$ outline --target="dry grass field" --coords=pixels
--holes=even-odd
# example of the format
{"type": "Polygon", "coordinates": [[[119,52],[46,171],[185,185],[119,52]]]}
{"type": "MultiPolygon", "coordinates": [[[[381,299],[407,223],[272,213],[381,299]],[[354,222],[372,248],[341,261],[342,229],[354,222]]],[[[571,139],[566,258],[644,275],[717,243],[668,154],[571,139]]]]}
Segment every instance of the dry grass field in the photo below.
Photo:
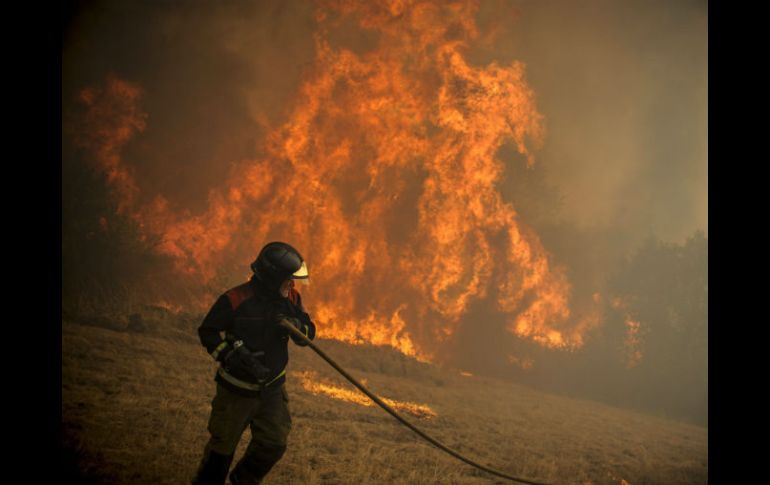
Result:
{"type": "MultiPolygon", "coordinates": [[[[317,340],[321,348],[381,397],[426,405],[437,415],[405,414],[406,418],[440,441],[475,460],[512,475],[558,484],[702,485],[708,481],[707,429],[640,414],[592,402],[551,395],[502,381],[462,375],[415,361],[388,349],[344,344],[336,341],[317,340]]],[[[206,425],[214,388],[214,363],[197,341],[195,317],[159,312],[138,318],[66,318],[62,323],[62,429],[66,477],[79,477],[82,483],[159,484],[190,484],[207,437],[206,425]]],[[[512,483],[474,469],[429,445],[382,410],[310,392],[302,383],[307,375],[330,386],[355,389],[310,349],[290,345],[288,387],[293,424],[288,451],[266,479],[265,485],[454,484],[461,485],[512,483]]],[[[238,460],[248,440],[247,430],[235,455],[238,460]]]]}

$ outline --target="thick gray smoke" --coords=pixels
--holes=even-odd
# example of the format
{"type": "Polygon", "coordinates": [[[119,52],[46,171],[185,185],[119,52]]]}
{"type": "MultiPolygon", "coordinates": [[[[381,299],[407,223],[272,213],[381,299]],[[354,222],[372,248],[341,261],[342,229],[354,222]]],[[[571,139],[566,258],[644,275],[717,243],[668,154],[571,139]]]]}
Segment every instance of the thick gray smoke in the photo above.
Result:
{"type": "MultiPolygon", "coordinates": [[[[519,59],[527,64],[528,79],[538,95],[539,108],[547,119],[548,137],[538,159],[564,198],[561,216],[584,226],[610,226],[640,238],[652,233],[666,240],[682,242],[696,230],[708,230],[707,193],[707,90],[708,86],[707,1],[625,1],[595,0],[585,3],[566,0],[533,1],[523,0],[512,4],[519,13],[515,22],[508,23],[491,50],[497,59],[519,59]]],[[[482,2],[481,22],[500,22],[499,4],[482,2]]]]}

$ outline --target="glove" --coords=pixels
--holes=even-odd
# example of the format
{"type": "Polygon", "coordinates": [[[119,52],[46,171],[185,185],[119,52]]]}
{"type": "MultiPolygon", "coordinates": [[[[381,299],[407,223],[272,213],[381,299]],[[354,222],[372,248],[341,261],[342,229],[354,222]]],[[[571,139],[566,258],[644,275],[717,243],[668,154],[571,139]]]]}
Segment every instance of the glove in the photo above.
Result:
{"type": "Polygon", "coordinates": [[[276,322],[280,325],[282,320],[286,320],[290,323],[301,332],[304,333],[303,329],[303,325],[299,319],[295,317],[290,316],[284,313],[276,313],[274,316],[276,322]]]}
{"type": "Polygon", "coordinates": [[[297,330],[304,334],[304,324],[297,318],[292,317],[287,319],[297,330]]]}
{"type": "Polygon", "coordinates": [[[304,335],[306,334],[306,328],[304,323],[299,319],[295,317],[281,316],[280,318],[287,321],[293,325],[298,331],[304,335]]]}
{"type": "Polygon", "coordinates": [[[243,344],[240,340],[234,343],[233,348],[222,361],[227,369],[236,373],[244,374],[254,379],[258,382],[262,382],[266,380],[270,372],[268,368],[261,363],[259,356],[263,355],[263,352],[251,353],[243,344]]]}

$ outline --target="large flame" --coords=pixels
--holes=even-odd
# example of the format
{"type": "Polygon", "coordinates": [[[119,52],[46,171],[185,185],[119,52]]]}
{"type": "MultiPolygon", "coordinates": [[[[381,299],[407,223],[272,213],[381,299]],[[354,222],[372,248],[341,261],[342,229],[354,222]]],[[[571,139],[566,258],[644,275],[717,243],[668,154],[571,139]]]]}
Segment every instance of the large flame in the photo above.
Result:
{"type": "Polygon", "coordinates": [[[87,108],[81,140],[108,176],[121,210],[135,218],[145,235],[159,238],[158,251],[173,258],[179,272],[207,281],[234,267],[245,268],[262,245],[271,240],[284,240],[298,247],[308,262],[312,280],[306,299],[323,337],[390,345],[407,354],[430,360],[441,342],[454,333],[472,302],[485,299],[507,318],[509,332],[559,349],[581,346],[584,332],[597,323],[595,319],[575,318],[569,306],[571,288],[563,269],[552,264],[536,233],[521,221],[511,203],[504,201],[497,189],[507,165],[496,156],[502,144],[511,143],[530,166],[534,163],[533,152],[542,142],[545,130],[532,91],[524,79],[524,64],[473,66],[463,54],[480,36],[474,20],[478,4],[474,1],[404,1],[374,2],[335,0],[318,3],[315,62],[306,72],[286,122],[274,128],[264,140],[264,158],[238,163],[223,186],[210,189],[207,210],[199,215],[176,209],[161,195],[149,203],[137,203],[138,184],[120,153],[121,147],[146,128],[146,116],[140,108],[141,87],[111,76],[103,87],[84,89],[81,97],[87,108]],[[353,20],[361,30],[376,35],[376,45],[362,54],[333,44],[330,40],[343,19],[353,20]]]}

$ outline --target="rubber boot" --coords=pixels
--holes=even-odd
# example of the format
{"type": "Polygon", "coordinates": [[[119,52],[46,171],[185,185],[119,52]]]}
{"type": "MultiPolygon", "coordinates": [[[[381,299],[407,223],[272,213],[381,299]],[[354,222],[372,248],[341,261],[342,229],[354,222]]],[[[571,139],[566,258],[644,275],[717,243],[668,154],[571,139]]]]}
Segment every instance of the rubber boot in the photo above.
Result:
{"type": "Polygon", "coordinates": [[[277,462],[281,459],[286,450],[286,446],[264,446],[258,447],[251,443],[242,459],[234,468],[229,477],[232,485],[257,485],[261,483],[263,479],[277,462]]]}
{"type": "Polygon", "coordinates": [[[196,478],[193,480],[192,485],[224,485],[234,454],[225,455],[212,451],[207,451],[199,467],[196,478]]]}

